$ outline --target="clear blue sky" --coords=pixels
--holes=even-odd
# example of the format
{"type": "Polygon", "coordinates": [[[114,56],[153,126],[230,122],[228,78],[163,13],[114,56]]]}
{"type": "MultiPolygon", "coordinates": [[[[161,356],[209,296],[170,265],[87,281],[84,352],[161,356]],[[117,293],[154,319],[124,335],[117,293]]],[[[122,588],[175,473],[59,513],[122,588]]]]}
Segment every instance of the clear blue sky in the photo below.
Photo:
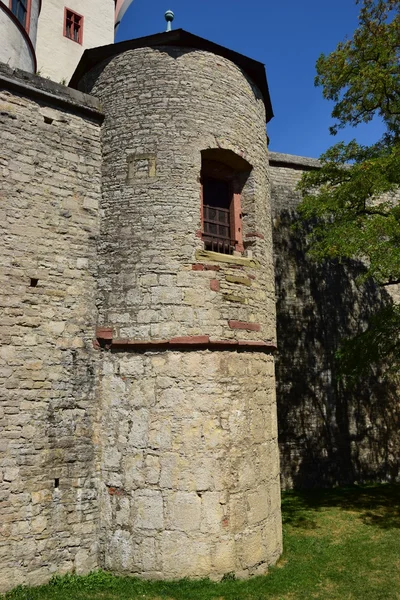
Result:
{"type": "Polygon", "coordinates": [[[251,57],[265,64],[271,97],[275,116],[267,127],[270,140],[270,150],[308,156],[317,157],[332,144],[343,139],[347,141],[355,137],[361,143],[368,144],[380,137],[381,129],[378,121],[355,129],[349,128],[334,137],[329,135],[328,127],[334,122],[330,116],[332,105],[322,98],[321,88],[314,88],[315,62],[321,52],[328,53],[336,47],[337,42],[351,35],[357,25],[358,8],[353,0],[283,0],[279,1],[257,0],[154,0],[133,0],[119,28],[117,41],[144,36],[165,30],[164,12],[169,8],[175,12],[174,28],[181,28],[251,57]]]}

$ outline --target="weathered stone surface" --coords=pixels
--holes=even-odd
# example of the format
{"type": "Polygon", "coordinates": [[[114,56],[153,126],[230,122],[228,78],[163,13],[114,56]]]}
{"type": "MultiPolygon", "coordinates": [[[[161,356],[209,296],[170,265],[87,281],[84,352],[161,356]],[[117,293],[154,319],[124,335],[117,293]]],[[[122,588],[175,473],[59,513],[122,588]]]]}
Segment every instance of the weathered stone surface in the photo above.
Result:
{"type": "Polygon", "coordinates": [[[0,94],[1,154],[1,270],[0,383],[5,395],[0,410],[0,479],[4,500],[0,509],[0,591],[21,583],[43,583],[55,572],[86,572],[97,567],[150,577],[220,577],[231,570],[244,577],[266,571],[281,553],[280,508],[275,496],[279,477],[273,348],[275,341],[275,307],[264,104],[260,92],[235,64],[206,52],[177,48],[143,48],[121,54],[89,75],[95,99],[16,75],[14,84],[0,94]],[[244,256],[229,256],[205,251],[198,232],[201,225],[200,192],[201,150],[220,148],[246,160],[252,168],[242,192],[243,234],[258,232],[246,239],[244,256]],[[100,152],[100,100],[105,111],[100,152]],[[230,327],[229,322],[248,324],[244,327],[230,327]],[[152,350],[139,344],[157,342],[152,350]]]}
{"type": "Polygon", "coordinates": [[[0,91],[0,228],[1,232],[0,249],[0,387],[2,391],[0,414],[0,481],[1,491],[0,514],[0,593],[19,584],[37,585],[45,582],[55,572],[85,572],[98,566],[96,527],[98,512],[95,484],[95,452],[93,441],[95,419],[94,384],[95,353],[92,347],[92,333],[96,320],[95,298],[96,282],[96,238],[99,230],[98,205],[100,194],[100,124],[82,116],[76,102],[82,101],[81,110],[97,107],[99,103],[75,92],[69,94],[54,84],[43,84],[42,79],[5,68],[0,68],[0,76],[15,77],[13,91],[0,91]],[[49,98],[59,94],[59,106],[46,106],[49,98]],[[33,99],[30,88],[40,81],[38,93],[33,99]],[[43,118],[51,111],[51,120],[43,118]]]}
{"type": "MultiPolygon", "coordinates": [[[[103,208],[105,213],[99,250],[99,322],[113,329],[113,345],[121,350],[105,357],[100,385],[102,425],[102,481],[125,490],[124,500],[131,503],[130,517],[121,521],[120,498],[112,495],[112,511],[102,517],[101,536],[105,541],[107,567],[143,575],[143,542],[153,540],[150,576],[153,569],[167,577],[221,577],[227,568],[243,576],[264,570],[278,558],[282,546],[278,535],[267,549],[262,541],[266,520],[280,519],[280,507],[269,502],[269,487],[274,492],[279,476],[278,452],[265,452],[264,447],[277,447],[274,386],[273,357],[253,351],[256,344],[275,343],[274,287],[272,266],[264,106],[257,91],[234,64],[208,53],[177,48],[143,48],[118,55],[86,76],[86,89],[100,98],[106,114],[102,138],[107,157],[103,166],[103,208]],[[243,192],[243,232],[260,232],[246,241],[246,255],[234,256],[205,251],[198,232],[201,227],[200,192],[201,150],[221,148],[245,157],[253,168],[243,192]],[[254,345],[249,352],[196,350],[196,345],[209,343],[210,338],[254,345]],[[166,351],[132,356],[123,348],[160,340],[169,343],[166,351]],[[231,518],[231,496],[242,494],[242,514],[231,518]],[[151,404],[136,391],[139,381],[142,389],[153,389],[151,404]],[[188,352],[172,352],[172,346],[187,346],[188,352]],[[123,565],[121,554],[131,556],[123,565]],[[122,80],[124,103],[120,102],[122,80]],[[261,470],[261,456],[267,461],[261,470]]],[[[109,497],[106,486],[101,484],[102,494],[109,497]]]]}
{"type": "Polygon", "coordinates": [[[339,375],[335,354],[344,340],[364,330],[371,315],[392,299],[398,302],[400,286],[392,286],[384,289],[376,287],[371,281],[361,285],[356,282],[363,269],[362,264],[354,262],[314,264],[307,255],[307,243],[299,228],[293,227],[298,218],[296,207],[300,200],[296,185],[305,170],[319,168],[319,162],[313,159],[270,153],[271,192],[273,209],[275,267],[277,295],[277,320],[279,347],[276,369],[278,410],[283,487],[318,487],[366,481],[381,481],[398,479],[400,471],[399,447],[400,443],[400,421],[398,407],[398,387],[381,379],[379,371],[351,389],[345,389],[339,375]]]}
{"type": "MultiPolygon", "coordinates": [[[[110,514],[102,517],[102,538],[116,550],[116,534],[121,526],[132,535],[124,539],[124,547],[134,543],[130,550],[132,561],[125,569],[111,555],[106,559],[109,568],[141,575],[143,559],[141,539],[152,539],[154,562],[165,566],[164,576],[177,577],[187,576],[200,577],[206,573],[216,578],[231,570],[244,576],[251,574],[256,566],[272,564],[281,552],[281,538],[277,534],[280,519],[279,468],[276,440],[275,398],[270,386],[274,379],[272,357],[263,354],[199,351],[187,354],[169,351],[157,354],[149,353],[141,355],[142,366],[141,385],[155,385],[155,400],[146,418],[147,428],[140,440],[130,434],[142,420],[141,412],[132,408],[138,403],[135,394],[135,375],[124,375],[123,393],[118,392],[117,401],[108,382],[117,376],[121,359],[118,355],[105,355],[103,360],[107,366],[103,371],[101,405],[103,435],[103,452],[107,455],[110,450],[124,457],[120,464],[102,464],[102,478],[109,485],[122,486],[125,500],[131,505],[121,523],[121,499],[115,495],[111,496],[110,514]],[[271,527],[268,550],[262,540],[268,523],[271,527]],[[175,546],[181,539],[184,535],[186,552],[175,546]],[[177,561],[177,553],[185,554],[185,558],[177,561]],[[164,441],[159,443],[161,431],[164,441]],[[191,560],[186,555],[192,551],[191,560]]],[[[123,361],[137,363],[138,357],[125,355],[123,361]]],[[[109,493],[104,485],[102,495],[109,498],[109,493]]]]}
{"type": "Polygon", "coordinates": [[[268,169],[265,127],[265,107],[259,92],[236,65],[224,58],[207,52],[168,47],[129,50],[96,67],[85,76],[79,87],[99,97],[106,114],[103,130],[103,142],[106,153],[103,169],[103,208],[105,213],[99,250],[99,323],[113,327],[115,337],[143,340],[205,335],[220,339],[275,341],[275,302],[271,242],[268,169]],[[245,254],[236,256],[207,251],[197,233],[201,230],[200,191],[201,152],[210,149],[227,151],[237,158],[243,157],[252,167],[242,192],[242,225],[245,242],[245,254]],[[252,322],[256,311],[260,331],[229,328],[228,320],[252,322]],[[149,156],[157,168],[150,175],[145,164],[138,177],[131,160],[149,161],[149,156]],[[246,238],[246,233],[259,232],[259,237],[246,238]],[[123,103],[121,99],[122,84],[125,90],[123,103]],[[192,268],[198,262],[202,268],[192,268]]]}

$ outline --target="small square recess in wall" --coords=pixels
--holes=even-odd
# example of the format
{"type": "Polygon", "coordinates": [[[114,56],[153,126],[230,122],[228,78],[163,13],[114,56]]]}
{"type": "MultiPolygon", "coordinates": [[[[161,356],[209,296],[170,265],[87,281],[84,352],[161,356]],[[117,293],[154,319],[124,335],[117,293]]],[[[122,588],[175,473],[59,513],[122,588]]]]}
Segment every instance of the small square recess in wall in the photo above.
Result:
{"type": "Polygon", "coordinates": [[[133,154],[127,156],[128,169],[127,180],[129,182],[133,180],[146,178],[150,177],[154,177],[156,174],[156,158],[155,154],[133,154]]]}
{"type": "Polygon", "coordinates": [[[78,14],[67,8],[65,8],[64,17],[64,36],[71,40],[76,42],[82,45],[83,35],[83,25],[84,17],[78,14]]]}

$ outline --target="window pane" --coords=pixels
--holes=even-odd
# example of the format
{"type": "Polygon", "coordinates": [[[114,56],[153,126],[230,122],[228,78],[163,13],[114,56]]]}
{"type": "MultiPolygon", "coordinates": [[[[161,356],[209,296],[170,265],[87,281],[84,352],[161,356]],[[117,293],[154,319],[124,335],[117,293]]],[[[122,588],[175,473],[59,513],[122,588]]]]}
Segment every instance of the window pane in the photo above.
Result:
{"type": "Polygon", "coordinates": [[[23,26],[26,27],[27,6],[28,0],[12,0],[11,8],[12,12],[23,26]]]}

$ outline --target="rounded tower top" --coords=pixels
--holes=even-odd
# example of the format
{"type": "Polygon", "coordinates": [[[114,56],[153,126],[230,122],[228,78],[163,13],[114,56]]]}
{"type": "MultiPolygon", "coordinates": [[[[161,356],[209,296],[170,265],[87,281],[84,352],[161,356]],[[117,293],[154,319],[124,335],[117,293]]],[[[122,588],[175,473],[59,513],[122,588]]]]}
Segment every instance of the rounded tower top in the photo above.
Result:
{"type": "Polygon", "coordinates": [[[69,87],[89,91],[86,82],[86,75],[98,65],[128,51],[148,48],[171,47],[188,48],[208,52],[224,58],[238,66],[256,85],[261,93],[266,109],[266,119],[267,123],[272,119],[273,113],[264,64],[260,62],[250,58],[181,29],[161,33],[85,50],[83,55],[69,83],[69,87]]]}

